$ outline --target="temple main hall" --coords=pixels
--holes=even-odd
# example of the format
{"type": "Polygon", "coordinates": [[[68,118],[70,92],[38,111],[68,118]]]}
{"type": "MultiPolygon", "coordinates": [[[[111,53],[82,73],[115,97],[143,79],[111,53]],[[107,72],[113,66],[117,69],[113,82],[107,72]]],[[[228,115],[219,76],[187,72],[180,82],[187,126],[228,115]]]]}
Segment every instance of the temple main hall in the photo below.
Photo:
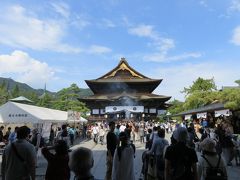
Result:
{"type": "Polygon", "coordinates": [[[94,121],[117,120],[133,120],[138,121],[145,120],[145,121],[154,119],[155,118],[167,109],[169,105],[166,102],[172,97],[161,95],[153,94],[153,92],[158,86],[162,81],[162,79],[152,79],[143,75],[131,67],[125,59],[122,57],[118,65],[110,71],[104,75],[96,79],[92,80],[87,80],[85,81],[94,94],[83,98],[79,99],[80,101],[85,103],[87,107],[91,110],[91,114],[88,119],[94,121]]]}

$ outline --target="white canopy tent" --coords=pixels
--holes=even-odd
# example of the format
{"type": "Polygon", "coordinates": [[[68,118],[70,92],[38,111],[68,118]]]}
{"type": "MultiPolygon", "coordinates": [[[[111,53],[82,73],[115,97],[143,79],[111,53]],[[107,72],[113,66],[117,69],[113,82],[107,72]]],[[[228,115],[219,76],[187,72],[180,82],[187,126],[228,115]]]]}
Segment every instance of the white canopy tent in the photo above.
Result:
{"type": "Polygon", "coordinates": [[[47,108],[30,105],[13,102],[9,101],[0,107],[0,123],[31,123],[35,124],[48,123],[61,123],[68,122],[68,113],[65,111],[56,110],[47,108]]]}

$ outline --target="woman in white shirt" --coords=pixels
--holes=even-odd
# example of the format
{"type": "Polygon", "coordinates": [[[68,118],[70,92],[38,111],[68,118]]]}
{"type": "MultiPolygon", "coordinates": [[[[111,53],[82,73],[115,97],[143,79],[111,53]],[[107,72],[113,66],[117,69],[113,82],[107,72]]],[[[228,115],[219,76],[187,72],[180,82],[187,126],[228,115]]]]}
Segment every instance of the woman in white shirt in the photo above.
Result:
{"type": "Polygon", "coordinates": [[[121,132],[119,135],[119,139],[121,143],[121,144],[115,151],[113,161],[112,176],[112,180],[135,180],[134,165],[134,149],[132,145],[127,142],[129,142],[128,139],[127,135],[125,132],[121,132]]]}

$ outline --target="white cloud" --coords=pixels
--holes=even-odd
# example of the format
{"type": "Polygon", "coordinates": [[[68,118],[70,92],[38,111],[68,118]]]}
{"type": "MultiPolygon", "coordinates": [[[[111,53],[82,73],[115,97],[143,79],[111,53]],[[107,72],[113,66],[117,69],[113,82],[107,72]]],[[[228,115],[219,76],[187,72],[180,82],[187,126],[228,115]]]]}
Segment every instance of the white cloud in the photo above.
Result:
{"type": "Polygon", "coordinates": [[[228,12],[240,12],[240,0],[232,0],[231,3],[230,7],[228,8],[228,12]]]}
{"type": "Polygon", "coordinates": [[[18,81],[23,82],[35,87],[39,88],[39,85],[43,85],[46,82],[53,79],[55,74],[55,72],[53,68],[49,67],[48,63],[43,62],[39,62],[41,61],[32,58],[26,53],[25,52],[16,50],[9,55],[0,55],[0,75],[3,76],[5,75],[13,77],[18,81]]]}
{"type": "Polygon", "coordinates": [[[116,27],[116,24],[110,20],[108,19],[103,19],[102,21],[102,25],[105,27],[109,28],[113,28],[116,27]]]}
{"type": "Polygon", "coordinates": [[[237,78],[238,80],[240,75],[239,70],[240,62],[237,62],[233,68],[231,61],[225,61],[230,63],[213,62],[193,63],[189,63],[178,65],[174,64],[173,66],[156,68],[156,71],[149,71],[153,73],[147,76],[155,78],[163,78],[163,81],[156,90],[156,93],[159,94],[168,95],[180,100],[184,100],[184,94],[180,93],[185,87],[189,87],[198,77],[206,78],[204,79],[214,78],[216,84],[219,90],[223,86],[228,86],[228,85],[232,86],[236,85],[234,82],[237,78]]]}
{"type": "Polygon", "coordinates": [[[91,23],[88,19],[87,21],[88,17],[84,16],[86,15],[80,14],[74,14],[73,17],[69,18],[70,25],[71,25],[79,29],[80,30],[81,30],[86,27],[91,25],[91,23]]]}
{"type": "Polygon", "coordinates": [[[110,48],[103,46],[95,45],[91,45],[93,46],[90,46],[88,50],[85,51],[91,54],[99,54],[108,53],[112,51],[110,48]]]}
{"type": "Polygon", "coordinates": [[[167,62],[178,61],[183,59],[194,58],[198,58],[202,56],[202,54],[198,52],[194,52],[192,53],[184,53],[179,55],[173,56],[167,56],[161,53],[157,53],[144,56],[143,59],[147,61],[163,62],[167,62]]]}
{"type": "Polygon", "coordinates": [[[187,52],[182,54],[174,55],[169,55],[169,51],[175,48],[175,40],[171,38],[168,38],[160,36],[158,32],[155,31],[153,26],[149,25],[143,25],[145,24],[138,25],[134,27],[129,22],[125,25],[130,27],[128,30],[129,34],[136,35],[136,36],[149,38],[151,42],[149,43],[152,48],[153,46],[153,52],[142,55],[143,59],[147,61],[162,62],[180,61],[181,60],[191,58],[198,58],[202,56],[202,54],[198,52],[187,52]]]}
{"type": "Polygon", "coordinates": [[[136,35],[141,37],[145,37],[154,38],[152,39],[158,38],[158,36],[153,30],[153,26],[149,25],[137,25],[139,26],[129,28],[128,31],[131,34],[136,35]]]}
{"type": "Polygon", "coordinates": [[[236,27],[233,31],[233,35],[231,41],[232,43],[238,46],[240,46],[240,26],[236,27]]]}
{"type": "Polygon", "coordinates": [[[51,3],[51,4],[57,13],[58,13],[62,16],[66,18],[68,18],[70,15],[70,8],[66,3],[62,2],[57,2],[59,3],[51,3]]]}
{"type": "Polygon", "coordinates": [[[201,5],[205,7],[208,7],[207,2],[204,0],[200,0],[199,3],[201,5]]]}
{"type": "Polygon", "coordinates": [[[43,20],[37,17],[37,15],[30,11],[19,5],[15,5],[10,7],[4,8],[0,8],[1,13],[0,20],[0,44],[2,44],[14,47],[21,47],[28,48],[36,50],[49,50],[61,52],[72,52],[76,53],[81,51],[79,48],[72,47],[72,46],[62,42],[62,41],[66,34],[65,33],[67,26],[66,22],[52,19],[47,19],[43,20]]]}

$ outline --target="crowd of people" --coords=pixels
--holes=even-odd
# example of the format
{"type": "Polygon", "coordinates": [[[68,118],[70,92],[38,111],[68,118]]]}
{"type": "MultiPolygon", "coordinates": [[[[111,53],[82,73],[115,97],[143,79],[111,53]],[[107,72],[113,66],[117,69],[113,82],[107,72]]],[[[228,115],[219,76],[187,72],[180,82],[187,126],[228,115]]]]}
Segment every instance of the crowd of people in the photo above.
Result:
{"type": "Polygon", "coordinates": [[[240,152],[239,148],[240,144],[238,137],[233,134],[232,129],[228,121],[222,121],[217,125],[213,127],[206,124],[201,126],[197,123],[172,123],[121,121],[117,122],[111,121],[109,124],[105,123],[95,123],[91,125],[83,125],[81,132],[75,128],[64,125],[60,128],[55,129],[51,128],[48,145],[37,128],[31,131],[27,126],[16,127],[12,133],[10,128],[4,136],[1,132],[4,127],[0,127],[0,136],[2,140],[7,139],[8,144],[5,148],[2,159],[2,180],[27,179],[35,180],[35,173],[38,159],[37,156],[39,149],[48,163],[45,178],[47,180],[70,180],[70,171],[74,172],[76,180],[86,179],[91,180],[95,179],[91,172],[94,162],[92,151],[89,149],[81,147],[70,152],[69,147],[73,145],[76,137],[87,138],[92,139],[95,143],[106,144],[106,169],[105,180],[135,180],[134,163],[136,148],[134,143],[145,143],[146,152],[145,150],[142,155],[142,163],[141,178],[147,180],[155,179],[160,180],[202,180],[210,178],[216,178],[226,180],[228,176],[226,170],[226,166],[232,166],[235,158],[235,165],[240,166],[240,152]],[[171,137],[170,143],[165,137],[165,133],[169,133],[171,137]]]}

